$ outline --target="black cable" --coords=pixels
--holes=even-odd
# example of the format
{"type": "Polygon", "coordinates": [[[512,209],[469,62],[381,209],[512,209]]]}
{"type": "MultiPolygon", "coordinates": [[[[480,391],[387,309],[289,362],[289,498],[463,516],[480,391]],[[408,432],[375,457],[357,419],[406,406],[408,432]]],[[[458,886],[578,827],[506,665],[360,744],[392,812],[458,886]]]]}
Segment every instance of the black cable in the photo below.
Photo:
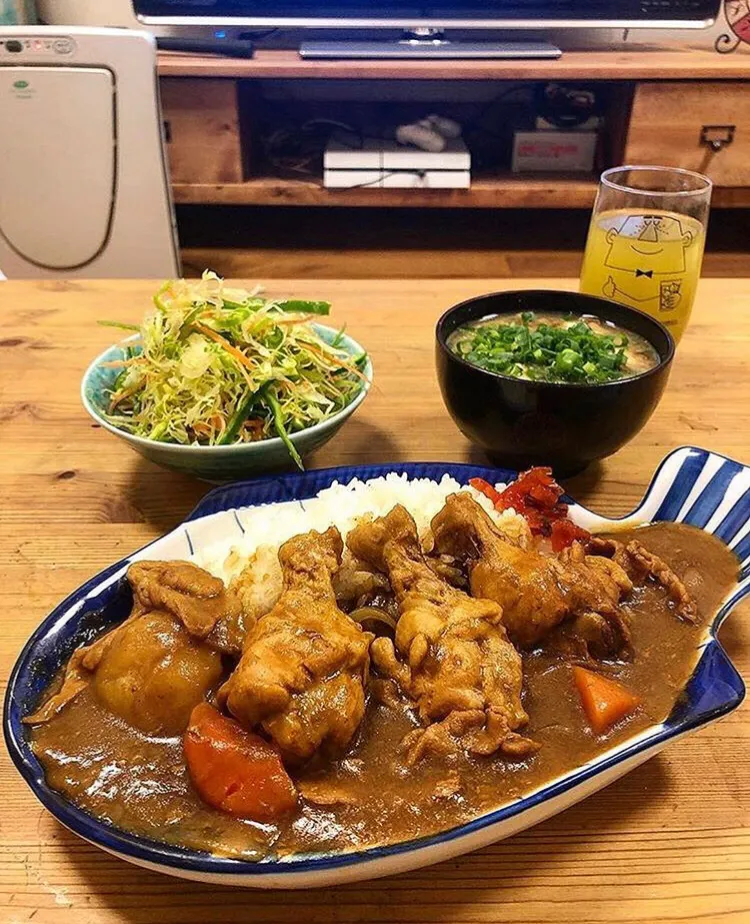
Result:
{"type": "Polygon", "coordinates": [[[570,130],[586,123],[593,117],[599,115],[601,106],[596,94],[589,86],[562,84],[551,82],[537,88],[535,95],[536,114],[548,123],[562,130],[570,130]]]}
{"type": "Polygon", "coordinates": [[[422,170],[391,170],[384,173],[375,180],[370,181],[352,186],[342,187],[326,187],[324,183],[320,184],[320,188],[328,189],[331,192],[345,192],[358,189],[361,189],[376,185],[389,177],[399,175],[408,175],[423,179],[426,177],[426,171],[422,170]]]}
{"type": "Polygon", "coordinates": [[[463,130],[464,134],[475,130],[491,132],[480,124],[486,115],[497,105],[507,100],[507,98],[517,93],[524,92],[530,92],[533,94],[536,88],[536,84],[529,83],[516,85],[506,89],[501,93],[485,103],[474,118],[468,121],[463,124],[463,130]]]}
{"type": "Polygon", "coordinates": [[[368,134],[352,125],[335,119],[317,118],[308,121],[297,127],[281,127],[262,137],[261,142],[265,157],[269,164],[278,170],[313,176],[318,172],[314,168],[314,161],[323,156],[327,145],[334,137],[342,146],[352,150],[363,150],[366,141],[382,142],[389,139],[382,135],[368,134]],[[318,127],[331,129],[327,132],[315,132],[318,127]]]}

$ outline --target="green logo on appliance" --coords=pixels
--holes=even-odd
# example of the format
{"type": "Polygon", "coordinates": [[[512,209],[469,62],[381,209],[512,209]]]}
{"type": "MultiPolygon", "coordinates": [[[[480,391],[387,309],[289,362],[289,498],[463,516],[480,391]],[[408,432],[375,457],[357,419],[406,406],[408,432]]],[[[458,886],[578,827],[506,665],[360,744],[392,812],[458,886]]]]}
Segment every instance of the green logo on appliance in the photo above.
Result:
{"type": "Polygon", "coordinates": [[[10,92],[16,100],[26,100],[33,99],[36,93],[35,88],[31,86],[30,81],[24,79],[20,79],[13,82],[10,92]]]}

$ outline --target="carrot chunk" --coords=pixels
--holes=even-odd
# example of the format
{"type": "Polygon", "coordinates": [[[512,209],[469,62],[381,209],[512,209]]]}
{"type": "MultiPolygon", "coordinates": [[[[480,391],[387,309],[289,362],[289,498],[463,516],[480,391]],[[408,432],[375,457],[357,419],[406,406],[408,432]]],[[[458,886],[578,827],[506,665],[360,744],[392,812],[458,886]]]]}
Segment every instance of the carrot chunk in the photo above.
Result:
{"type": "Polygon", "coordinates": [[[576,665],[573,669],[574,680],[585,713],[592,730],[598,734],[603,734],[619,721],[636,710],[642,700],[619,682],[576,665]]]}
{"type": "Polygon", "coordinates": [[[201,798],[211,806],[231,814],[261,822],[273,822],[292,810],[297,803],[297,792],[275,748],[261,737],[246,731],[235,721],[226,717],[205,701],[194,708],[183,741],[183,748],[190,777],[201,798]]]}

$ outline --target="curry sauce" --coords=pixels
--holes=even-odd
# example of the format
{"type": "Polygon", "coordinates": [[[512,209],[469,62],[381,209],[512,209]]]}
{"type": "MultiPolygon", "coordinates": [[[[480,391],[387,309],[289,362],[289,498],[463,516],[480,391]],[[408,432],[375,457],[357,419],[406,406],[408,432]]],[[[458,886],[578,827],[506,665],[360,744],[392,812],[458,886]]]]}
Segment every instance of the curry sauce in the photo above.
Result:
{"type": "Polygon", "coordinates": [[[606,661],[598,666],[642,698],[642,707],[602,737],[591,733],[570,674],[573,659],[563,644],[547,644],[523,653],[523,704],[530,722],[523,732],[540,745],[538,752],[520,759],[471,756],[464,752],[430,756],[411,767],[397,759],[403,737],[420,724],[406,700],[382,702],[370,694],[361,728],[344,755],[333,761],[314,759],[290,771],[301,794],[298,811],[279,824],[261,824],[228,815],[205,805],[193,788],[185,765],[181,737],[145,735],[108,711],[90,685],[50,721],[30,730],[33,747],[43,766],[50,786],[92,815],[138,835],[215,854],[253,860],[301,852],[347,851],[406,840],[450,829],[522,795],[579,766],[667,717],[693,670],[713,616],[737,574],[736,558],[719,540],[692,527],[665,523],[612,534],[622,543],[634,538],[669,564],[698,604],[699,620],[695,625],[676,619],[668,596],[652,581],[636,587],[626,606],[634,655],[628,661],[606,661]]]}

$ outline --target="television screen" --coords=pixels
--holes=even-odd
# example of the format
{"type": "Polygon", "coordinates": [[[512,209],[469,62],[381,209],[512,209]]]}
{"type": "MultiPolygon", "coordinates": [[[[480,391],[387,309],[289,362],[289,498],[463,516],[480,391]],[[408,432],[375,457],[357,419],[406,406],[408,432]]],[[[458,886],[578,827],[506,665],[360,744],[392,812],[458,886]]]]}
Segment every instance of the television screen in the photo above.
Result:
{"type": "Polygon", "coordinates": [[[681,23],[698,23],[715,18],[720,0],[433,0],[429,4],[405,0],[384,0],[381,4],[368,0],[341,0],[337,3],[326,3],[319,0],[134,0],[136,14],[144,18],[165,21],[201,19],[205,22],[221,22],[230,19],[249,24],[258,23],[274,25],[367,25],[378,24],[417,25],[421,22],[483,25],[545,21],[558,23],[591,22],[606,24],[659,21],[681,23]]]}

